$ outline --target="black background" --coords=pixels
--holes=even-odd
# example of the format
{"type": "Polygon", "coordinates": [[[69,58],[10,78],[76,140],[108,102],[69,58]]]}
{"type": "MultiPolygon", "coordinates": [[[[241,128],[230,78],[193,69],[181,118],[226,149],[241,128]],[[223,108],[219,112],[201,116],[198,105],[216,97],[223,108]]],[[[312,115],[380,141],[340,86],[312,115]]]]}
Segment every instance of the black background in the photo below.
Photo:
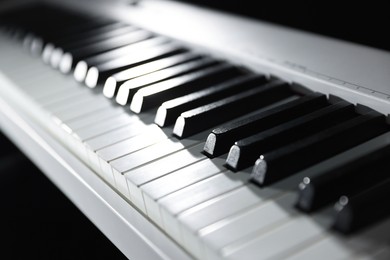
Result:
{"type": "Polygon", "coordinates": [[[185,2],[241,15],[294,28],[329,36],[370,46],[387,50],[390,50],[390,43],[389,36],[390,14],[384,3],[380,4],[372,1],[355,1],[348,4],[341,1],[337,3],[328,1],[274,1],[238,0],[234,1],[230,0],[179,0],[185,2]]]}
{"type": "Polygon", "coordinates": [[[0,216],[0,259],[37,259],[41,260],[66,259],[99,259],[122,260],[127,259],[56,187],[45,177],[43,173],[16,148],[0,131],[0,203],[1,207],[0,216]]]}

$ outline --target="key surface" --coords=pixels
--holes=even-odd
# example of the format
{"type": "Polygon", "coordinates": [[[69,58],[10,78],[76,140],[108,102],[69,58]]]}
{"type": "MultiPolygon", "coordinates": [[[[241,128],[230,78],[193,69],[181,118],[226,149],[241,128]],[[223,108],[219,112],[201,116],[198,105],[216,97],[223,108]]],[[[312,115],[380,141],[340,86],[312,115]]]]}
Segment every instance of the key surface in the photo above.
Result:
{"type": "Polygon", "coordinates": [[[200,141],[195,139],[189,140],[190,139],[181,141],[176,139],[166,139],[157,143],[138,151],[135,153],[130,153],[110,162],[112,168],[121,173],[125,172],[148,163],[151,161],[158,159],[175,152],[182,150],[186,148],[194,145],[200,143],[200,141]]]}
{"type": "Polygon", "coordinates": [[[91,44],[72,50],[72,55],[77,56],[87,56],[102,53],[106,51],[125,46],[134,43],[142,41],[152,37],[152,33],[142,30],[138,30],[122,35],[114,37],[91,44]]]}
{"type": "Polygon", "coordinates": [[[230,120],[266,106],[286,98],[294,96],[287,83],[280,81],[274,81],[269,83],[233,96],[228,97],[223,99],[182,113],[177,119],[173,131],[174,135],[183,138],[191,135],[195,133],[212,127],[220,123],[230,120]]]}
{"type": "Polygon", "coordinates": [[[83,54],[76,55],[73,53],[65,53],[63,58],[63,62],[68,64],[66,66],[74,66],[74,70],[73,75],[77,82],[83,82],[90,67],[110,61],[127,54],[145,50],[152,47],[169,43],[170,41],[164,37],[157,36],[152,38],[148,38],[139,42],[134,43],[119,47],[111,49],[99,54],[91,55],[87,53],[83,54]]]}
{"type": "MultiPolygon", "coordinates": [[[[124,173],[126,181],[126,186],[128,187],[130,195],[134,204],[137,205],[146,212],[146,209],[142,192],[140,188],[141,186],[159,178],[161,178],[173,172],[202,160],[205,156],[201,152],[201,148],[202,144],[197,144],[197,145],[186,147],[186,149],[175,152],[167,155],[155,161],[153,161],[145,165],[124,173]]],[[[118,176],[121,173],[114,171],[114,175],[118,176]]]]}
{"type": "Polygon", "coordinates": [[[170,99],[193,92],[197,90],[203,89],[215,84],[225,81],[244,73],[241,70],[229,64],[222,64],[210,68],[206,68],[199,71],[158,83],[141,89],[134,95],[129,108],[135,113],[139,113],[148,109],[158,106],[162,103],[170,99]]]}
{"type": "Polygon", "coordinates": [[[314,239],[318,239],[326,230],[330,225],[330,218],[327,217],[328,212],[322,212],[322,214],[314,215],[310,218],[300,216],[292,219],[286,223],[263,235],[254,232],[249,236],[237,241],[222,249],[221,255],[227,259],[249,259],[255,254],[257,259],[267,259],[272,258],[277,259],[281,259],[287,256],[291,253],[311,243],[314,239]]]}
{"type": "Polygon", "coordinates": [[[222,167],[223,161],[220,159],[220,163],[209,160],[204,159],[194,164],[174,172],[161,178],[157,179],[146,184],[140,187],[143,192],[145,200],[146,208],[148,212],[152,212],[154,207],[157,200],[169,194],[195,183],[207,178],[220,172],[225,169],[222,167]]]}
{"type": "Polygon", "coordinates": [[[101,160],[107,163],[115,159],[125,155],[131,153],[158,142],[168,138],[165,132],[157,127],[154,127],[144,133],[109,146],[105,147],[102,149],[97,150],[97,154],[101,160]]]}
{"type": "Polygon", "coordinates": [[[274,182],[294,173],[295,172],[327,158],[359,144],[381,134],[388,131],[388,126],[385,124],[383,115],[373,111],[350,120],[303,139],[260,156],[256,162],[251,175],[254,181],[261,185],[266,185],[274,182]]]}
{"type": "Polygon", "coordinates": [[[96,151],[106,147],[120,142],[121,141],[125,140],[140,134],[144,132],[150,131],[154,126],[149,124],[145,124],[142,128],[138,126],[143,124],[136,124],[135,128],[133,124],[127,125],[111,131],[108,133],[100,135],[96,137],[91,138],[86,141],[86,146],[88,146],[92,151],[96,152],[96,151]]]}
{"type": "Polygon", "coordinates": [[[323,107],[327,104],[326,96],[319,93],[313,93],[306,96],[301,97],[296,100],[289,102],[255,115],[241,120],[237,120],[229,124],[226,124],[213,130],[209,135],[205,143],[204,152],[211,157],[218,156],[228,152],[230,148],[234,143],[235,141],[252,134],[280,124],[286,120],[290,120],[309,112],[309,111],[323,107]]]}
{"type": "Polygon", "coordinates": [[[148,62],[156,60],[177,54],[187,51],[182,47],[176,44],[165,44],[167,45],[158,46],[151,48],[144,52],[140,52],[136,54],[132,53],[106,62],[89,68],[85,79],[85,83],[88,87],[93,88],[107,80],[108,77],[120,71],[133,67],[144,64],[148,62]]]}
{"type": "MultiPolygon", "coordinates": [[[[318,259],[322,259],[326,260],[331,259],[360,259],[358,260],[381,259],[380,255],[385,252],[384,248],[388,247],[385,242],[389,240],[389,232],[383,232],[390,229],[390,220],[386,220],[369,229],[367,229],[353,236],[344,236],[333,233],[329,233],[320,240],[315,242],[314,244],[304,248],[286,258],[287,260],[318,259]],[[326,252],[326,254],[319,254],[319,252],[326,252]]],[[[388,259],[387,257],[382,259],[388,259]]]]}
{"type": "Polygon", "coordinates": [[[261,131],[255,134],[240,140],[237,140],[231,148],[226,161],[227,166],[235,171],[251,166],[260,155],[276,149],[280,147],[305,137],[319,132],[328,127],[352,118],[356,116],[353,105],[347,102],[340,102],[340,103],[325,107],[316,111],[286,122],[272,128],[261,131]]]}
{"type": "MultiPolygon", "coordinates": [[[[218,64],[218,61],[211,58],[203,58],[183,63],[163,69],[129,80],[125,82],[125,87],[127,87],[128,93],[128,99],[132,98],[136,92],[143,87],[151,85],[160,82],[189,73],[218,64]]],[[[103,93],[106,97],[110,98],[114,97],[117,93],[119,89],[109,85],[110,79],[109,77],[104,86],[103,93]]]]}
{"type": "Polygon", "coordinates": [[[76,130],[73,132],[73,136],[83,141],[88,139],[105,133],[115,129],[126,125],[135,123],[140,121],[138,117],[134,115],[131,115],[126,113],[122,113],[122,114],[115,116],[105,120],[102,120],[92,125],[89,125],[76,130]]]}
{"type": "Polygon", "coordinates": [[[118,116],[124,113],[123,109],[115,107],[105,107],[95,112],[97,113],[95,113],[89,114],[82,118],[80,118],[73,120],[68,121],[63,123],[64,127],[65,127],[73,132],[75,130],[94,124],[103,120],[118,116]]]}
{"type": "Polygon", "coordinates": [[[130,101],[133,95],[130,95],[131,88],[131,84],[123,84],[132,79],[171,67],[177,65],[194,60],[200,59],[201,56],[194,53],[188,52],[186,53],[179,54],[164,58],[141,65],[119,72],[109,77],[106,82],[104,88],[104,94],[108,97],[112,98],[116,94],[116,101],[118,104],[125,105],[130,101]]]}
{"type": "Polygon", "coordinates": [[[386,180],[353,196],[341,196],[335,207],[337,214],[334,223],[334,228],[339,231],[347,234],[355,232],[367,226],[383,219],[390,215],[390,206],[388,202],[388,198],[390,194],[390,176],[386,180]]]}
{"type": "Polygon", "coordinates": [[[104,41],[111,38],[123,35],[133,32],[137,30],[134,26],[121,24],[120,22],[116,24],[112,24],[108,27],[99,28],[84,34],[80,35],[72,35],[72,37],[68,37],[55,45],[60,49],[64,52],[70,51],[71,53],[73,49],[83,48],[85,46],[97,43],[101,41],[104,41]]]}
{"type": "Polygon", "coordinates": [[[180,97],[162,103],[157,112],[155,119],[155,123],[162,127],[173,124],[177,118],[181,113],[194,108],[223,98],[246,90],[264,84],[267,80],[264,75],[245,75],[214,86],[180,97]]]}
{"type": "Polygon", "coordinates": [[[230,216],[201,229],[198,231],[198,235],[203,240],[203,244],[207,247],[207,254],[210,255],[216,254],[224,248],[237,241],[243,240],[247,237],[253,236],[255,232],[259,238],[267,235],[267,231],[272,232],[272,229],[291,218],[293,219],[298,213],[290,206],[295,197],[290,193],[286,193],[269,200],[265,200],[263,203],[259,202],[258,206],[249,209],[240,214],[230,216]]]}
{"type": "Polygon", "coordinates": [[[297,206],[304,211],[310,212],[322,207],[329,203],[334,202],[342,195],[346,195],[351,196],[376,184],[389,177],[387,170],[390,166],[388,160],[390,153],[390,145],[378,147],[376,150],[372,150],[368,153],[358,156],[351,160],[339,166],[327,171],[322,171],[312,176],[308,176],[304,178],[301,184],[297,206]]]}
{"type": "Polygon", "coordinates": [[[176,215],[183,211],[203,202],[242,186],[247,183],[248,175],[236,175],[228,172],[224,172],[216,175],[164,197],[158,201],[160,207],[162,222],[162,226],[174,239],[181,239],[180,228],[176,215]]]}

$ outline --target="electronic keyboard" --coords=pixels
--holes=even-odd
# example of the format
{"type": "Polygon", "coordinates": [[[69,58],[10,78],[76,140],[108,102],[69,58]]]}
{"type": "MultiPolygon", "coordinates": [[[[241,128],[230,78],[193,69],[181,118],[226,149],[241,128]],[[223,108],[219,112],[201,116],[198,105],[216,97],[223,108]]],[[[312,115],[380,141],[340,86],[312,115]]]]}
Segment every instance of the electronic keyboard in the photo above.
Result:
{"type": "Polygon", "coordinates": [[[390,52],[178,2],[145,0],[132,2],[52,1],[25,1],[4,5],[0,17],[0,122],[2,131],[16,144],[129,259],[387,259],[390,255],[390,207],[387,202],[390,191],[390,179],[387,172],[390,153],[390,127],[388,123],[390,108],[390,52]]]}

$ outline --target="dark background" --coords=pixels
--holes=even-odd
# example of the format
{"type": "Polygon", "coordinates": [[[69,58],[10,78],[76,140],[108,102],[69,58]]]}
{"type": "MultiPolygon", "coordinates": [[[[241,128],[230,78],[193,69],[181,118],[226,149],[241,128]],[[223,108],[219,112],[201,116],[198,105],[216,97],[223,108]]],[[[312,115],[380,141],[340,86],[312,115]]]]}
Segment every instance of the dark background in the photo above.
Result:
{"type": "Polygon", "coordinates": [[[0,132],[0,203],[1,207],[0,216],[0,259],[37,259],[41,260],[64,259],[100,259],[121,260],[127,259],[57,188],[29,161],[29,160],[0,132]]]}
{"type": "Polygon", "coordinates": [[[330,1],[275,1],[271,0],[267,1],[249,0],[177,0],[180,2],[187,2],[210,8],[237,14],[290,27],[321,34],[374,47],[384,49],[390,51],[390,41],[388,36],[390,21],[390,14],[388,9],[383,2],[381,5],[374,1],[352,1],[348,4],[342,1],[337,3],[330,1]]]}

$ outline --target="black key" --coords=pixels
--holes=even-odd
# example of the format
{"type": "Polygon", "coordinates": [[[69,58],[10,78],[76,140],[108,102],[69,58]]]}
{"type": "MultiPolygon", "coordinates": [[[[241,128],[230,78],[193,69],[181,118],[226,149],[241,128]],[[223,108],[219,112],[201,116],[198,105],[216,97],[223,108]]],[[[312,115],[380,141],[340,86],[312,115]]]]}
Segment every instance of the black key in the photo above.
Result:
{"type": "Polygon", "coordinates": [[[124,46],[118,47],[99,54],[80,53],[77,55],[74,53],[70,53],[68,52],[64,54],[60,63],[60,70],[62,66],[63,67],[62,71],[65,73],[69,71],[74,68],[74,76],[77,81],[80,82],[84,81],[89,68],[118,58],[125,55],[129,55],[130,53],[134,53],[144,51],[149,48],[152,48],[159,45],[168,44],[169,40],[163,37],[155,37],[153,38],[149,38],[145,40],[124,46]]]}
{"type": "Polygon", "coordinates": [[[336,214],[334,224],[334,229],[346,234],[350,234],[386,218],[390,216],[390,204],[388,200],[390,196],[390,179],[387,180],[356,195],[351,197],[345,196],[340,197],[339,201],[335,207],[336,214]]]}
{"type": "Polygon", "coordinates": [[[76,49],[83,48],[86,46],[94,45],[100,42],[105,41],[108,39],[110,40],[116,37],[123,37],[123,35],[130,34],[138,29],[131,26],[126,27],[118,28],[119,29],[109,31],[109,32],[97,34],[90,37],[81,36],[77,39],[71,39],[68,41],[63,40],[53,51],[50,58],[50,63],[53,68],[58,68],[63,56],[67,52],[71,52],[76,49]]]}
{"type": "Polygon", "coordinates": [[[88,70],[87,75],[85,79],[85,83],[88,87],[93,88],[107,80],[107,78],[117,72],[143,64],[152,61],[171,56],[177,54],[187,51],[182,47],[176,44],[167,44],[165,45],[151,48],[147,51],[136,54],[132,53],[125,56],[120,57],[114,60],[92,67],[88,70]]]}
{"type": "Polygon", "coordinates": [[[243,74],[244,72],[234,66],[227,64],[222,64],[211,68],[207,68],[165,81],[140,89],[133,97],[130,108],[133,112],[138,113],[157,106],[168,100],[193,92],[230,79],[236,76],[243,74]]]}
{"type": "Polygon", "coordinates": [[[25,48],[30,50],[38,54],[42,54],[45,62],[49,60],[55,46],[54,42],[58,41],[57,37],[67,37],[76,33],[83,33],[91,29],[101,26],[101,23],[93,21],[83,22],[85,21],[72,21],[72,24],[51,25],[51,27],[42,29],[41,27],[37,30],[33,29],[29,31],[26,29],[27,34],[25,36],[23,40],[23,44],[25,48]]]}
{"type": "Polygon", "coordinates": [[[93,28],[87,31],[73,33],[73,34],[58,38],[53,43],[58,47],[59,47],[65,51],[82,47],[86,45],[93,44],[99,41],[109,39],[109,38],[135,31],[137,28],[133,26],[120,23],[109,23],[111,24],[106,24],[96,28],[93,28]]]}
{"type": "MultiPolygon", "coordinates": [[[[108,48],[112,48],[125,45],[127,42],[131,41],[129,34],[126,35],[114,37],[110,39],[99,41],[101,42],[90,44],[87,46],[76,49],[71,49],[76,55],[80,53],[84,53],[95,54],[100,53],[108,49],[108,48]]],[[[53,59],[52,56],[55,52],[57,43],[56,42],[56,37],[52,37],[42,36],[43,40],[47,42],[42,52],[42,58],[45,63],[49,63],[53,59]]],[[[99,28],[102,24],[88,24],[86,25],[78,25],[75,30],[69,30],[68,34],[64,34],[65,36],[82,33],[91,29],[99,28]]],[[[136,37],[134,38],[141,37],[150,37],[149,35],[147,36],[142,35],[142,32],[138,32],[138,36],[135,31],[132,35],[136,37]]],[[[63,57],[57,55],[60,54],[57,49],[57,54],[55,54],[59,57],[55,59],[60,59],[63,57]]]]}
{"type": "Polygon", "coordinates": [[[258,75],[253,74],[249,75],[245,75],[206,89],[202,90],[180,97],[164,102],[158,109],[155,119],[156,124],[162,127],[173,124],[182,112],[207,104],[252,88],[265,84],[268,79],[263,75],[258,75]]]}
{"type": "Polygon", "coordinates": [[[294,95],[288,83],[278,80],[274,81],[259,87],[252,89],[246,91],[200,107],[184,112],[177,120],[174,127],[174,135],[180,138],[184,138],[193,134],[209,128],[221,123],[235,118],[264,107],[281,100],[294,95]]]}
{"type": "MultiPolygon", "coordinates": [[[[104,40],[78,48],[68,51],[72,57],[86,57],[99,54],[111,50],[142,41],[153,37],[153,34],[149,32],[141,30],[136,30],[136,31],[104,40]]],[[[65,54],[59,58],[64,59],[65,54]]],[[[61,59],[59,62],[61,63],[61,59]]]]}
{"type": "Polygon", "coordinates": [[[104,40],[88,45],[70,51],[74,56],[81,55],[90,55],[102,53],[109,50],[120,47],[125,46],[129,44],[135,43],[153,37],[152,33],[142,30],[138,30],[122,35],[114,37],[104,40]]]}
{"type": "Polygon", "coordinates": [[[133,96],[133,93],[131,93],[131,84],[122,85],[127,81],[151,73],[164,69],[191,61],[197,60],[203,57],[198,54],[189,52],[186,52],[164,58],[154,61],[135,67],[119,72],[111,76],[107,79],[104,88],[104,90],[110,91],[104,94],[108,97],[114,97],[117,88],[118,92],[116,98],[117,103],[124,105],[128,104],[133,96]]]}
{"type": "Polygon", "coordinates": [[[209,135],[204,146],[204,151],[207,156],[212,157],[218,156],[228,152],[230,148],[234,143],[235,141],[272,127],[310,112],[316,109],[326,106],[328,103],[325,95],[318,93],[313,93],[308,95],[281,105],[258,114],[226,124],[213,130],[209,135]]]}
{"type": "Polygon", "coordinates": [[[269,129],[267,129],[256,134],[235,142],[235,143],[231,148],[226,161],[226,166],[232,170],[237,171],[253,165],[260,154],[263,154],[300,139],[320,131],[330,126],[352,118],[356,115],[353,105],[344,101],[321,109],[290,121],[286,120],[287,122],[269,129]]]}
{"type": "MultiPolygon", "coordinates": [[[[131,97],[141,88],[153,84],[176,77],[208,67],[215,65],[219,63],[217,60],[207,57],[205,58],[193,60],[173,66],[157,71],[126,81],[123,87],[127,88],[128,96],[131,97]]],[[[114,87],[110,84],[112,76],[106,80],[103,92],[105,96],[110,98],[115,96],[119,89],[114,87]]]]}
{"type": "Polygon", "coordinates": [[[344,195],[351,196],[380,182],[390,177],[388,172],[390,168],[390,145],[379,147],[375,150],[367,154],[360,155],[355,158],[335,167],[325,169],[317,173],[313,176],[307,176],[299,186],[300,188],[299,197],[297,207],[306,212],[311,212],[337,200],[340,196],[344,195]]]}
{"type": "MultiPolygon", "coordinates": [[[[64,25],[60,29],[57,25],[55,30],[51,31],[47,31],[43,33],[35,35],[35,40],[42,41],[43,46],[42,51],[46,51],[46,57],[48,56],[47,51],[52,48],[61,47],[65,49],[66,45],[72,45],[79,41],[87,44],[90,40],[92,43],[92,37],[95,37],[98,32],[104,29],[109,29],[114,27],[112,26],[116,26],[120,23],[110,22],[105,22],[101,23],[93,21],[90,21],[85,23],[81,21],[76,23],[68,25],[64,25]],[[58,33],[59,30],[62,33],[58,33]]],[[[97,38],[95,42],[99,39],[97,38]]]]}
{"type": "Polygon", "coordinates": [[[103,24],[108,22],[107,19],[92,19],[89,17],[85,17],[68,13],[59,12],[52,10],[42,14],[37,13],[38,16],[34,17],[30,17],[30,19],[26,19],[23,21],[17,21],[16,23],[18,28],[23,28],[30,33],[44,38],[45,41],[57,38],[75,32],[92,28],[94,26],[99,26],[103,24]]]}
{"type": "Polygon", "coordinates": [[[256,162],[251,175],[254,182],[260,185],[267,185],[289,176],[298,171],[334,155],[368,140],[389,130],[383,115],[373,111],[350,120],[303,139],[260,156],[256,162]]]}

